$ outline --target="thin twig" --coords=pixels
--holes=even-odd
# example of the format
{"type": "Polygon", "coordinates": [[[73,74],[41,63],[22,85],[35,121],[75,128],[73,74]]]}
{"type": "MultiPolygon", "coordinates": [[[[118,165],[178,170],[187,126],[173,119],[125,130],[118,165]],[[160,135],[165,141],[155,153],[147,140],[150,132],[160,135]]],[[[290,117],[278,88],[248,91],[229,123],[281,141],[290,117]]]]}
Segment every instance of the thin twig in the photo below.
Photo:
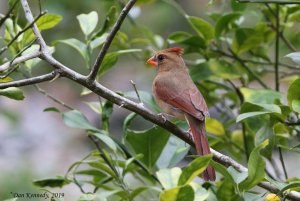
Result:
{"type": "Polygon", "coordinates": [[[236,55],[230,48],[229,50],[234,58],[238,61],[245,70],[257,81],[258,81],[259,84],[266,89],[269,87],[261,80],[259,76],[246,65],[243,61],[243,60],[238,57],[238,55],[236,55]]]}
{"type": "Polygon", "coordinates": [[[133,80],[130,80],[131,84],[132,84],[138,99],[141,104],[142,102],[142,101],[140,97],[139,93],[137,89],[136,84],[133,80]]]}
{"type": "Polygon", "coordinates": [[[56,71],[51,71],[53,72],[43,75],[34,77],[21,80],[8,82],[2,83],[0,83],[0,89],[4,89],[10,87],[19,87],[31,85],[43,82],[49,81],[55,78],[56,77],[58,72],[56,71]]]}
{"type": "Polygon", "coordinates": [[[9,43],[0,49],[0,55],[4,52],[12,45],[14,41],[18,39],[19,36],[32,27],[33,24],[42,16],[46,14],[46,12],[44,12],[42,13],[35,18],[33,22],[32,22],[23,29],[16,34],[10,41],[9,43]]]}
{"type": "Polygon", "coordinates": [[[10,14],[11,14],[13,10],[17,5],[19,2],[19,0],[15,0],[14,4],[13,5],[3,18],[0,19],[0,28],[2,25],[6,20],[7,19],[8,19],[10,14]]]}
{"type": "Polygon", "coordinates": [[[0,73],[2,73],[8,69],[10,67],[18,64],[38,57],[41,56],[41,52],[39,51],[38,51],[28,54],[18,57],[12,61],[9,61],[5,63],[0,66],[0,73]]]}
{"type": "Polygon", "coordinates": [[[107,37],[98,55],[90,73],[88,76],[89,81],[94,81],[96,77],[99,70],[101,64],[116,34],[120,28],[123,22],[130,10],[133,6],[135,4],[136,0],[130,0],[123,9],[120,14],[118,18],[111,31],[107,37]]]}

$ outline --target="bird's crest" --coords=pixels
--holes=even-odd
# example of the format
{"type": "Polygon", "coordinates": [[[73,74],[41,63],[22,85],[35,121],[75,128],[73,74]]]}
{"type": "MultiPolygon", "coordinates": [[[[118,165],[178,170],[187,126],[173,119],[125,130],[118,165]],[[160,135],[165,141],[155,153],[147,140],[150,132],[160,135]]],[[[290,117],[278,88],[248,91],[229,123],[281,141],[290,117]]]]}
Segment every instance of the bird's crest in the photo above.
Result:
{"type": "Polygon", "coordinates": [[[169,48],[165,50],[169,52],[174,52],[178,55],[180,56],[184,53],[184,49],[182,48],[176,47],[172,47],[174,48],[169,48]]]}

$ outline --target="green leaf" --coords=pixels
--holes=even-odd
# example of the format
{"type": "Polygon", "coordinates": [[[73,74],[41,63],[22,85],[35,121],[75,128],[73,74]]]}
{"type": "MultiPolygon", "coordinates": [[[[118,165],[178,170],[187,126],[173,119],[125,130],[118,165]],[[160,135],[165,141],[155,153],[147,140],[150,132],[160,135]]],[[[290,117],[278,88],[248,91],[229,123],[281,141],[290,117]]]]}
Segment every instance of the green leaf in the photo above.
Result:
{"type": "Polygon", "coordinates": [[[247,172],[239,172],[231,166],[227,168],[227,171],[231,176],[236,184],[238,184],[245,180],[247,178],[248,174],[247,172]]]}
{"type": "Polygon", "coordinates": [[[61,176],[58,176],[54,178],[49,178],[38,180],[33,181],[33,184],[39,187],[60,187],[60,188],[67,184],[71,183],[71,181],[67,179],[66,178],[61,176]]]}
{"type": "Polygon", "coordinates": [[[118,59],[119,56],[123,54],[138,52],[141,52],[141,49],[128,49],[126,50],[121,50],[114,52],[109,53],[105,56],[103,61],[101,65],[101,67],[98,73],[98,75],[102,76],[103,75],[117,63],[118,59]]]}
{"type": "Polygon", "coordinates": [[[262,143],[266,140],[268,140],[269,143],[268,144],[265,148],[262,149],[261,153],[263,154],[260,154],[264,156],[267,158],[271,159],[272,154],[274,146],[275,146],[275,136],[273,130],[273,125],[269,122],[267,122],[258,130],[255,136],[255,146],[257,146],[262,143]]]}
{"type": "Polygon", "coordinates": [[[240,90],[243,95],[245,102],[248,102],[256,104],[273,104],[275,100],[279,99],[279,100],[283,101],[284,99],[284,97],[282,93],[271,90],[264,90],[266,89],[261,90],[255,89],[245,88],[241,88],[240,90]]]}
{"type": "Polygon", "coordinates": [[[163,150],[168,140],[170,135],[167,131],[160,127],[154,127],[150,129],[142,131],[135,131],[128,129],[126,132],[126,140],[131,146],[137,155],[138,154],[143,154],[144,156],[141,160],[150,170],[155,164],[163,150]]]}
{"type": "Polygon", "coordinates": [[[241,3],[236,0],[231,0],[231,6],[232,10],[237,12],[238,11],[243,11],[247,8],[247,4],[245,3],[241,3]]]}
{"type": "MultiPolygon", "coordinates": [[[[152,95],[152,94],[147,91],[138,91],[139,94],[142,102],[148,106],[153,110],[158,112],[159,110],[160,112],[160,108],[157,105],[152,95]]],[[[135,91],[127,91],[129,92],[125,92],[124,95],[125,97],[133,99],[138,100],[138,99],[137,95],[135,91]]]]}
{"type": "Polygon", "coordinates": [[[202,48],[206,48],[206,43],[203,37],[201,37],[197,35],[192,35],[186,32],[180,31],[178,32],[174,32],[170,35],[168,39],[168,43],[173,44],[181,44],[193,47],[197,49],[202,48]]]}
{"type": "Polygon", "coordinates": [[[102,113],[102,109],[101,104],[98,100],[98,102],[96,101],[92,102],[85,102],[85,104],[89,106],[89,108],[98,114],[101,114],[102,113]]]}
{"type": "Polygon", "coordinates": [[[176,167],[175,167],[171,169],[160,169],[160,170],[156,172],[157,177],[164,189],[170,189],[176,187],[178,183],[179,178],[182,172],[180,168],[176,167]]]}
{"type": "Polygon", "coordinates": [[[281,189],[280,190],[278,193],[280,195],[281,194],[285,191],[292,188],[299,187],[300,187],[300,182],[298,181],[299,182],[295,181],[297,182],[292,182],[288,184],[284,187],[281,189]]]}
{"type": "Polygon", "coordinates": [[[190,148],[190,146],[180,139],[172,135],[171,135],[156,164],[159,169],[163,168],[172,167],[176,165],[178,163],[185,157],[188,152],[190,148]]]}
{"type": "Polygon", "coordinates": [[[99,31],[97,31],[93,37],[93,39],[100,36],[103,36],[104,33],[110,31],[108,30],[112,27],[116,20],[117,16],[117,10],[115,6],[112,6],[109,10],[106,16],[104,23],[102,27],[99,31]]]}
{"type": "Polygon", "coordinates": [[[160,201],[194,201],[195,194],[193,188],[189,185],[184,185],[186,186],[177,187],[163,191],[160,195],[160,201]]]}
{"type": "Polygon", "coordinates": [[[218,20],[215,27],[215,35],[218,39],[220,37],[223,32],[230,30],[235,21],[239,19],[241,16],[241,14],[239,13],[230,13],[223,16],[219,19],[218,20]]]}
{"type": "Polygon", "coordinates": [[[265,114],[269,114],[273,112],[269,111],[260,111],[258,112],[249,112],[238,115],[237,119],[236,120],[237,123],[244,120],[245,119],[256,116],[265,114]]]}
{"type": "Polygon", "coordinates": [[[236,30],[234,40],[232,45],[235,52],[241,53],[246,51],[256,49],[254,48],[259,48],[260,44],[262,43],[264,39],[264,35],[260,34],[257,33],[254,29],[250,28],[240,28],[236,30]]]}
{"type": "Polygon", "coordinates": [[[90,134],[98,138],[99,139],[111,149],[115,152],[117,151],[117,147],[116,144],[108,135],[104,134],[104,130],[102,133],[98,133],[90,132],[90,134]]]}
{"type": "Polygon", "coordinates": [[[79,22],[82,32],[87,36],[92,33],[95,28],[96,28],[98,21],[98,16],[97,12],[93,11],[87,14],[81,14],[77,16],[77,19],[79,22]]]}
{"type": "Polygon", "coordinates": [[[224,136],[225,134],[225,130],[221,122],[220,122],[216,119],[210,118],[206,118],[205,124],[206,126],[206,131],[209,133],[219,136],[224,136]]]}
{"type": "MultiPolygon", "coordinates": [[[[36,22],[36,24],[38,28],[40,31],[45,30],[52,28],[58,24],[62,19],[62,16],[54,14],[48,13],[39,18],[36,22]]],[[[24,46],[30,42],[36,37],[30,28],[29,30],[25,32],[23,37],[23,41],[22,41],[24,46]]]]}
{"type": "Polygon", "coordinates": [[[10,199],[6,199],[2,201],[17,201],[18,198],[12,198],[10,199]]]}
{"type": "Polygon", "coordinates": [[[4,96],[11,99],[18,100],[23,100],[25,98],[23,94],[23,91],[21,89],[14,87],[10,87],[5,89],[0,89],[0,96],[4,96]]]}
{"type": "Polygon", "coordinates": [[[161,190],[155,187],[147,186],[141,186],[143,187],[139,187],[133,190],[130,195],[130,200],[135,200],[135,199],[137,196],[145,191],[150,190],[160,191],[161,190]]]}
{"type": "Polygon", "coordinates": [[[69,38],[71,39],[59,40],[55,41],[54,44],[55,46],[58,43],[62,43],[68,45],[78,51],[85,61],[87,61],[89,59],[88,54],[88,52],[86,44],[85,44],[77,39],[73,38],[69,38]]]}
{"type": "Polygon", "coordinates": [[[212,154],[208,155],[206,155],[198,157],[191,162],[188,166],[184,168],[178,182],[178,185],[182,185],[189,184],[193,179],[204,171],[209,164],[209,163],[212,158],[212,154]]]}
{"type": "Polygon", "coordinates": [[[288,90],[287,97],[289,105],[291,105],[293,100],[300,100],[300,79],[296,79],[289,87],[288,90]]]}
{"type": "Polygon", "coordinates": [[[296,112],[300,113],[300,100],[292,100],[292,109],[296,112]]]}
{"type": "Polygon", "coordinates": [[[246,191],[254,187],[255,186],[264,179],[265,175],[264,168],[265,170],[265,162],[263,158],[261,157],[260,152],[262,149],[266,147],[269,143],[269,142],[270,141],[266,140],[258,146],[254,148],[250,155],[248,163],[248,176],[246,180],[239,184],[239,189],[242,191],[246,191]]]}
{"type": "Polygon", "coordinates": [[[242,76],[242,72],[238,69],[236,65],[233,65],[222,60],[212,59],[210,59],[209,64],[208,63],[210,69],[213,74],[212,73],[212,78],[216,77],[226,79],[230,79],[230,80],[239,78],[242,76]]]}
{"type": "Polygon", "coordinates": [[[214,29],[212,25],[208,22],[198,17],[190,16],[186,16],[186,17],[188,21],[196,32],[197,32],[199,36],[205,38],[207,40],[211,40],[214,36],[214,29]]]}
{"type": "Polygon", "coordinates": [[[79,199],[79,201],[92,201],[96,200],[96,196],[97,198],[96,194],[92,193],[84,193],[83,195],[82,193],[79,199]]]}
{"type": "Polygon", "coordinates": [[[71,110],[73,111],[66,112],[62,114],[63,120],[66,125],[72,128],[78,128],[88,130],[99,131],[98,129],[91,125],[87,118],[79,111],[75,110],[71,110]]]}
{"type": "Polygon", "coordinates": [[[60,112],[59,109],[58,109],[54,107],[50,107],[46,108],[42,111],[45,112],[58,112],[59,113],[60,112]]]}
{"type": "Polygon", "coordinates": [[[295,53],[291,53],[285,56],[286,57],[290,58],[293,62],[299,65],[300,65],[300,52],[293,52],[295,53]]]}

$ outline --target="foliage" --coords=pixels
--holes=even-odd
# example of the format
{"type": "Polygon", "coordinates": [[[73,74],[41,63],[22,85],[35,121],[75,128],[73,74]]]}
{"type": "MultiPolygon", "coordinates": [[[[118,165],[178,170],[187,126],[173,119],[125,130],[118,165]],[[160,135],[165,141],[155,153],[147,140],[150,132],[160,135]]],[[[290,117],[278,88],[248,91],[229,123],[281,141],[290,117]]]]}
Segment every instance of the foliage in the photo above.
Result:
{"type": "MultiPolygon", "coordinates": [[[[224,152],[241,162],[247,161],[248,172],[239,172],[232,167],[227,167],[212,161],[212,156],[186,157],[191,148],[164,129],[156,125],[144,130],[137,130],[132,124],[138,117],[133,112],[124,119],[122,138],[118,139],[112,136],[109,122],[114,111],[112,102],[102,100],[85,103],[101,118],[101,126],[94,126],[81,111],[71,110],[64,112],[56,108],[46,108],[44,112],[55,112],[61,114],[63,122],[69,127],[84,130],[88,137],[96,143],[96,150],[91,151],[85,158],[72,164],[65,175],[34,181],[37,187],[62,187],[73,183],[83,192],[79,200],[159,200],[163,201],[224,200],[258,200],[266,195],[253,188],[266,179],[280,190],[278,195],[268,194],[265,200],[277,200],[290,190],[299,190],[299,177],[293,181],[278,174],[270,174],[270,170],[266,166],[265,160],[273,161],[276,150],[283,149],[288,153],[299,150],[300,77],[293,75],[300,72],[300,52],[294,52],[293,37],[290,33],[294,31],[293,27],[299,23],[299,5],[252,4],[240,3],[232,0],[229,8],[225,8],[226,12],[214,9],[214,0],[211,6],[212,11],[203,16],[191,16],[174,1],[166,0],[165,2],[183,16],[190,31],[177,30],[164,37],[134,22],[131,16],[133,31],[124,29],[118,32],[109,51],[105,56],[97,76],[98,81],[117,64],[119,56],[135,58],[144,62],[151,54],[151,50],[165,48],[175,44],[185,48],[185,56],[192,78],[203,94],[210,108],[216,112],[205,121],[210,144],[215,150],[224,152]],[[218,182],[203,182],[197,178],[210,163],[218,172],[218,182]],[[288,85],[287,92],[271,85],[288,85]],[[281,58],[286,54],[295,64],[291,64],[281,58]],[[280,40],[282,47],[277,46],[273,47],[276,40],[280,40]],[[273,58],[273,48],[280,52],[273,58]],[[93,190],[86,190],[88,186],[92,186],[93,190]]],[[[103,45],[121,10],[121,6],[115,1],[111,1],[105,19],[101,19],[96,11],[77,15],[78,28],[85,40],[74,38],[60,39],[52,42],[52,52],[59,46],[68,46],[76,50],[84,62],[87,70],[91,69],[95,54],[103,45]]],[[[15,39],[16,35],[27,26],[21,23],[17,15],[13,13],[3,24],[5,32],[1,40],[7,47],[8,51],[0,57],[1,64],[16,57],[37,51],[38,47],[34,45],[35,37],[31,29],[27,29],[15,39]]],[[[31,60],[9,68],[2,72],[1,84],[12,81],[15,73],[20,72],[24,75],[31,74],[39,60],[31,60]]],[[[43,14],[35,21],[40,30],[54,29],[63,17],[55,14],[43,14]]],[[[0,90],[0,96],[18,100],[24,100],[24,91],[15,87],[0,90]]],[[[149,92],[139,91],[142,102],[154,111],[159,110],[149,92]]],[[[139,1],[135,8],[162,3],[159,1],[139,1]]],[[[123,97],[135,98],[136,92],[119,92],[123,97]]],[[[178,126],[187,127],[183,122],[174,121],[178,126]]],[[[91,93],[83,88],[82,96],[91,93]]]]}

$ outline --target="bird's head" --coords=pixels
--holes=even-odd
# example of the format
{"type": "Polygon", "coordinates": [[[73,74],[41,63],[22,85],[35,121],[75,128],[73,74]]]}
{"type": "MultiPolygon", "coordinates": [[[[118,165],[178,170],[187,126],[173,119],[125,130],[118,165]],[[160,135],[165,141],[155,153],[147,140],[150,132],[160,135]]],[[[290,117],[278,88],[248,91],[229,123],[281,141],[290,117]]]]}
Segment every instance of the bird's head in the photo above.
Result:
{"type": "Polygon", "coordinates": [[[177,68],[177,67],[181,68],[185,66],[184,62],[181,56],[182,55],[184,50],[182,48],[176,47],[172,47],[174,48],[170,48],[156,52],[154,56],[153,56],[147,60],[147,63],[155,67],[157,67],[161,70],[168,70],[173,68],[177,68]]]}

